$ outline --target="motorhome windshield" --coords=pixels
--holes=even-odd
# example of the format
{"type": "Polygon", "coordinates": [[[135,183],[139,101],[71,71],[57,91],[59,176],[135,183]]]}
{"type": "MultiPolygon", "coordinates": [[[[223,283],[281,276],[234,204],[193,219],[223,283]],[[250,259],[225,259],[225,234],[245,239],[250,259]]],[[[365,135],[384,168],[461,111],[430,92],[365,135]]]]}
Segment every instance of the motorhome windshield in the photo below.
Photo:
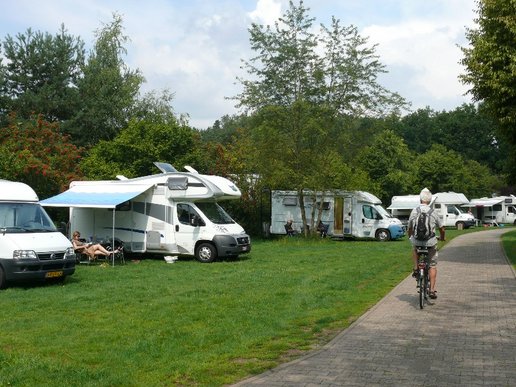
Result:
{"type": "Polygon", "coordinates": [[[51,219],[42,207],[36,203],[23,203],[1,202],[0,205],[0,231],[9,233],[32,232],[54,232],[56,229],[51,219]]]}
{"type": "Polygon", "coordinates": [[[391,218],[392,216],[391,214],[380,205],[375,205],[375,209],[383,216],[381,217],[387,218],[391,218]]]}
{"type": "Polygon", "coordinates": [[[196,204],[198,208],[202,211],[209,220],[215,224],[231,224],[236,223],[225,211],[221,206],[216,203],[210,202],[197,202],[196,204]]]}

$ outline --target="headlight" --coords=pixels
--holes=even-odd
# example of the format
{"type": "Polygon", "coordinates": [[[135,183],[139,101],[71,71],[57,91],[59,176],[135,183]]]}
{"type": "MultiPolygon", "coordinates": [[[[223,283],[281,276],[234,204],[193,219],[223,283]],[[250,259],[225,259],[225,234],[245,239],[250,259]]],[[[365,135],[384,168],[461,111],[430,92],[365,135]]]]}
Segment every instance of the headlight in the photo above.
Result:
{"type": "Polygon", "coordinates": [[[37,255],[35,251],[31,250],[14,250],[13,255],[13,259],[37,259],[37,255]]]}
{"type": "Polygon", "coordinates": [[[65,254],[65,259],[71,259],[69,258],[75,259],[75,252],[73,247],[70,247],[66,249],[65,254]]]}

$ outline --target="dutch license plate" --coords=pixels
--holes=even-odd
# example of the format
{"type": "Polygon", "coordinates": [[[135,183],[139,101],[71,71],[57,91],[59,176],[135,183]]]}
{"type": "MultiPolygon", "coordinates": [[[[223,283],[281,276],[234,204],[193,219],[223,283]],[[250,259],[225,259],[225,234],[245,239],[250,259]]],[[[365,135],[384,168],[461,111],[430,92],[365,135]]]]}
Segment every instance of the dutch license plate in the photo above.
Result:
{"type": "Polygon", "coordinates": [[[57,278],[62,276],[63,275],[63,271],[51,271],[53,272],[48,272],[45,274],[45,278],[57,278]]]}

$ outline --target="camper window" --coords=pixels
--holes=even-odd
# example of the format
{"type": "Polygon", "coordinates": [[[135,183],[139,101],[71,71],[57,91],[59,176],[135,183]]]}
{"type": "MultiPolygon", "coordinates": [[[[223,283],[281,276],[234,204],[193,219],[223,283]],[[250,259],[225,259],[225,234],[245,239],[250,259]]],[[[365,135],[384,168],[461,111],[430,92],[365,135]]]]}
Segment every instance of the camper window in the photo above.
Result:
{"type": "Polygon", "coordinates": [[[196,205],[204,214],[209,220],[215,224],[231,224],[236,223],[226,212],[221,206],[216,203],[212,202],[197,202],[196,205]]]}
{"type": "Polygon", "coordinates": [[[502,206],[501,204],[500,204],[493,205],[493,211],[502,211],[502,206]]]}
{"type": "Polygon", "coordinates": [[[364,217],[368,219],[382,219],[381,215],[371,206],[367,205],[364,205],[362,208],[364,217]]]}
{"type": "Polygon", "coordinates": [[[47,214],[39,204],[25,203],[0,203],[0,228],[4,229],[8,232],[29,232],[56,231],[54,224],[50,219],[47,214]]]}
{"type": "Polygon", "coordinates": [[[197,219],[201,219],[197,213],[194,208],[187,204],[178,204],[177,207],[177,216],[180,223],[193,226],[194,224],[194,219],[199,218],[197,219]]]}
{"type": "MultiPolygon", "coordinates": [[[[329,210],[330,208],[330,203],[326,201],[322,203],[322,208],[324,210],[329,210]]],[[[320,202],[317,202],[316,204],[316,208],[319,208],[321,204],[320,202]]]]}
{"type": "Polygon", "coordinates": [[[297,197],[287,197],[283,198],[283,205],[286,206],[297,206],[297,197]]]}

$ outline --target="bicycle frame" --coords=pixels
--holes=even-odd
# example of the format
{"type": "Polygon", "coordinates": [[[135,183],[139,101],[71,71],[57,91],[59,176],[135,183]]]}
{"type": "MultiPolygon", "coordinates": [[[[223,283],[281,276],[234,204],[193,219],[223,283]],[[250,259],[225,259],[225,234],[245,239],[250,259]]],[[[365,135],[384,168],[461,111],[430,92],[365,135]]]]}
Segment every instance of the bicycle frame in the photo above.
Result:
{"type": "Polygon", "coordinates": [[[419,300],[420,308],[423,309],[425,302],[428,302],[429,290],[430,283],[429,278],[429,256],[428,247],[417,246],[416,251],[418,259],[418,270],[417,285],[419,296],[419,300]]]}

